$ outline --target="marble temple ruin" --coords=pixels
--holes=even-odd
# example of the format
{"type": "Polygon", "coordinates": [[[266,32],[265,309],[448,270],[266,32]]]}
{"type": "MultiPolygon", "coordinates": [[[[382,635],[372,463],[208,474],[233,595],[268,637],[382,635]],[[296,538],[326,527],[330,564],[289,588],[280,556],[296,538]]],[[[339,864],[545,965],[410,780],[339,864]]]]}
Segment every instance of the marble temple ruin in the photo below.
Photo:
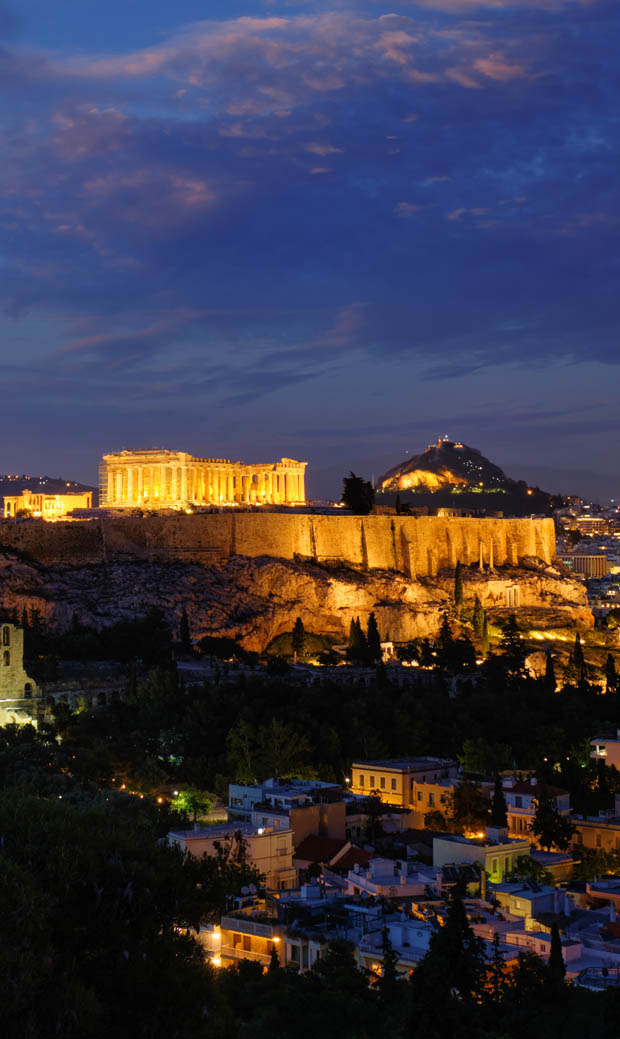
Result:
{"type": "Polygon", "coordinates": [[[195,506],[249,504],[271,504],[292,505],[305,503],[305,471],[307,463],[287,458],[274,463],[247,464],[222,458],[198,458],[184,452],[152,449],[143,451],[125,451],[104,455],[100,468],[100,506],[108,508],[185,509],[195,506]]]}

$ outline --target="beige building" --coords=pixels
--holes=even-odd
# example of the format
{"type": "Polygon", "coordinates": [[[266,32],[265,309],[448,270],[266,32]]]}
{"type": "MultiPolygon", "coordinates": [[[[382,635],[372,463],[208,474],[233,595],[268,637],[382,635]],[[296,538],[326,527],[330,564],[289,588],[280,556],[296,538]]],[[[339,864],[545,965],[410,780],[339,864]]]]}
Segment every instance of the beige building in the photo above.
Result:
{"type": "Polygon", "coordinates": [[[126,451],[105,455],[100,466],[100,507],[166,509],[206,505],[260,504],[302,504],[306,502],[305,485],[306,462],[286,458],[274,463],[247,464],[220,458],[197,458],[187,453],[164,450],[126,451]]]}
{"type": "Polygon", "coordinates": [[[4,501],[4,518],[11,518],[23,511],[28,511],[32,516],[48,520],[54,520],[64,517],[74,509],[90,509],[92,505],[92,492],[61,494],[52,494],[38,493],[26,489],[18,496],[5,496],[4,501]]]}
{"type": "Polygon", "coordinates": [[[23,630],[12,624],[5,623],[0,625],[0,725],[16,722],[23,723],[34,722],[38,705],[32,701],[40,701],[40,692],[35,682],[23,668],[23,630]]]}
{"type": "Polygon", "coordinates": [[[458,835],[449,835],[433,838],[433,866],[442,868],[448,865],[473,864],[477,863],[481,865],[493,883],[499,883],[514,867],[517,857],[530,855],[530,840],[511,839],[504,835],[507,831],[498,830],[496,839],[491,836],[494,831],[487,827],[487,835],[479,838],[468,838],[458,835]]]}
{"type": "Polygon", "coordinates": [[[168,834],[168,841],[195,856],[224,854],[230,862],[237,860],[242,850],[248,865],[256,867],[265,877],[266,887],[270,890],[290,889],[297,887],[297,871],[293,864],[293,831],[289,829],[273,829],[245,823],[227,823],[203,827],[196,824],[193,830],[175,831],[168,834]]]}
{"type": "MultiPolygon", "coordinates": [[[[397,805],[403,808],[417,808],[419,804],[416,795],[417,784],[440,784],[441,780],[456,779],[458,772],[457,761],[430,757],[420,758],[392,759],[360,761],[352,763],[351,793],[360,795],[378,794],[386,804],[397,805]]],[[[441,808],[441,803],[429,806],[428,801],[424,807],[428,811],[434,807],[441,808]]]]}
{"type": "Polygon", "coordinates": [[[607,767],[615,767],[620,769],[620,730],[617,730],[615,737],[611,738],[598,737],[590,741],[591,750],[589,757],[595,761],[603,760],[607,767]]]}

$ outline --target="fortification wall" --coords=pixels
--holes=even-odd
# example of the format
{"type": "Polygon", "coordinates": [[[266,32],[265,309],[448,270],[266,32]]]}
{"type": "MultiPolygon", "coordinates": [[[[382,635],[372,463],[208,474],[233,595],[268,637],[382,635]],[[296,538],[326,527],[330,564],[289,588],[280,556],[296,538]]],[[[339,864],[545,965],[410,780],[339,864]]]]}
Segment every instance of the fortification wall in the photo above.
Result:
{"type": "Polygon", "coordinates": [[[25,552],[43,564],[83,565],[132,559],[179,560],[211,564],[236,554],[250,557],[267,556],[291,560],[296,557],[371,569],[396,570],[411,578],[433,576],[441,569],[479,561],[481,549],[485,564],[517,564],[526,556],[535,556],[549,564],[555,553],[555,533],[552,519],[501,519],[324,515],[274,513],[234,513],[133,516],[107,516],[83,522],[59,522],[50,524],[43,521],[7,522],[0,523],[0,547],[25,552]]]}

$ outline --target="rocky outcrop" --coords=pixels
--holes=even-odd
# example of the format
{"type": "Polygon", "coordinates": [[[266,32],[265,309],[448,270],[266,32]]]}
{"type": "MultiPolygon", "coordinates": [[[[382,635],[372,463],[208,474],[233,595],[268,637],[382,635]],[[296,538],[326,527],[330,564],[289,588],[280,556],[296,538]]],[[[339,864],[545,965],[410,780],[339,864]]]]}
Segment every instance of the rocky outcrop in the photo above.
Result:
{"type": "MultiPolygon", "coordinates": [[[[436,633],[443,611],[452,605],[454,571],[441,571],[435,578],[413,578],[386,570],[363,570],[262,556],[251,558],[235,555],[209,565],[192,562],[139,560],[68,566],[43,565],[6,552],[0,556],[0,606],[21,615],[23,608],[36,608],[52,629],[67,629],[74,614],[84,623],[100,628],[121,620],[143,615],[153,606],[161,607],[176,630],[183,607],[187,610],[193,637],[211,634],[236,638],[248,649],[261,651],[276,636],[291,629],[300,615],[307,630],[346,639],[351,618],[359,615],[363,623],[374,610],[383,637],[399,642],[436,633]]],[[[464,570],[466,599],[473,603],[475,594],[493,615],[517,612],[539,627],[588,627],[593,625],[582,582],[561,577],[552,567],[543,565],[530,569],[507,566],[490,572],[471,567],[464,570]],[[519,609],[506,607],[506,588],[519,587],[519,609]]]]}

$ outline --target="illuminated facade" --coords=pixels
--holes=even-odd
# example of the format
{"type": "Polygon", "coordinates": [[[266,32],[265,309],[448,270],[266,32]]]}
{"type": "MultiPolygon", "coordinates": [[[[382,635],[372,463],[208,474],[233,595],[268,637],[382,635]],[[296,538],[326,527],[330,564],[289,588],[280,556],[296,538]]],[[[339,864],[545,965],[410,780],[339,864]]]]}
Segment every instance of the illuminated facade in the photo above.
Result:
{"type": "Polygon", "coordinates": [[[29,513],[34,517],[52,520],[64,517],[74,509],[88,509],[92,507],[92,492],[61,494],[53,494],[37,493],[25,489],[19,496],[8,496],[4,498],[4,518],[14,517],[24,511],[29,513]]]}
{"type": "Polygon", "coordinates": [[[33,722],[33,715],[36,711],[36,704],[32,702],[40,700],[40,692],[34,679],[25,671],[23,663],[23,644],[24,634],[23,630],[10,623],[2,623],[0,627],[0,724],[4,725],[14,722],[22,723],[33,722]]]}
{"type": "MultiPolygon", "coordinates": [[[[416,784],[439,784],[436,790],[443,789],[442,782],[457,777],[458,767],[456,761],[431,757],[423,758],[391,759],[353,762],[351,770],[351,793],[366,796],[372,793],[379,794],[384,803],[407,808],[415,808],[418,804],[416,797],[416,784]]],[[[441,804],[433,804],[425,810],[430,810],[434,807],[441,808],[441,804]]]]}
{"type": "Polygon", "coordinates": [[[128,451],[105,455],[100,467],[100,505],[109,508],[133,508],[166,509],[210,505],[258,504],[280,504],[289,505],[305,503],[305,462],[284,458],[275,463],[250,464],[215,458],[197,458],[187,453],[164,450],[128,451]]]}

